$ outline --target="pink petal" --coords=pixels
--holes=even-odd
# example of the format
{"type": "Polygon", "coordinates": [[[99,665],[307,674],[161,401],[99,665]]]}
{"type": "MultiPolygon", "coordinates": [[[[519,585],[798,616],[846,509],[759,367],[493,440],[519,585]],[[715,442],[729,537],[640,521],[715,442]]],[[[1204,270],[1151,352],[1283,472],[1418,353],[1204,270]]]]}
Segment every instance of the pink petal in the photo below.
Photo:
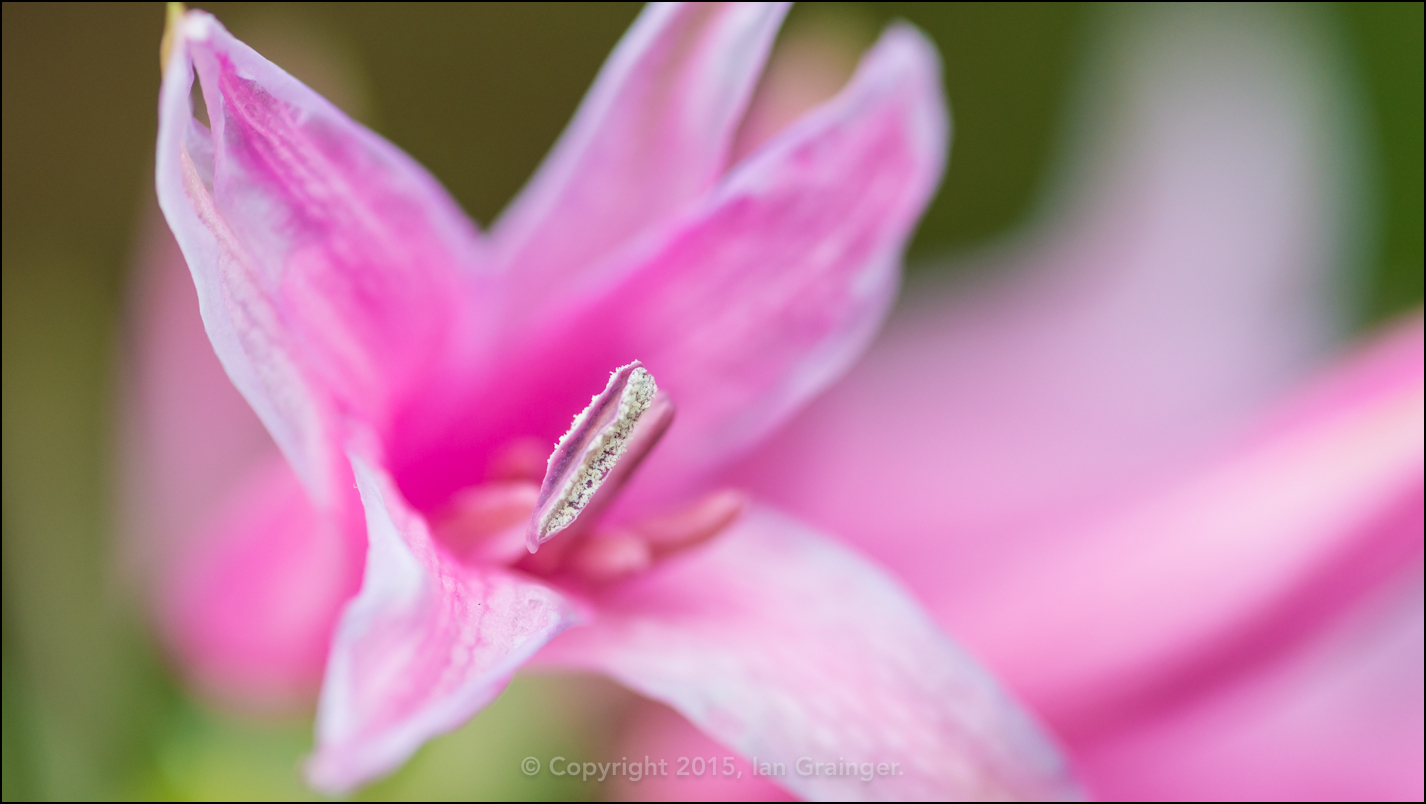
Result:
{"type": "Polygon", "coordinates": [[[698,730],[679,714],[665,706],[644,700],[637,706],[618,745],[617,756],[626,758],[626,773],[610,780],[605,800],[630,801],[791,801],[797,800],[771,780],[776,777],[756,775],[748,760],[736,754],[698,730]],[[627,769],[640,762],[635,782],[627,769]],[[704,764],[694,767],[692,758],[703,758],[704,764]],[[733,775],[724,774],[731,767],[733,775]],[[686,766],[681,758],[690,760],[686,766]]]}
{"type": "Polygon", "coordinates": [[[483,391],[461,409],[482,411],[479,432],[433,435],[430,449],[415,456],[394,456],[403,488],[420,504],[442,502],[471,456],[499,446],[480,442],[495,432],[554,440],[614,367],[640,359],[678,408],[678,418],[634,483],[681,489],[690,475],[759,439],[839,374],[856,357],[879,324],[898,282],[900,253],[940,174],[948,135],[937,61],[932,45],[910,28],[895,27],[869,52],[846,91],[784,132],[732,172],[694,211],[623,252],[584,282],[565,287],[563,307],[513,333],[483,391]]]}
{"type": "Polygon", "coordinates": [[[646,472],[671,486],[763,438],[846,370],[879,328],[899,282],[901,252],[939,180],[948,146],[948,126],[935,47],[913,28],[894,25],[870,51],[843,93],[775,138],[735,170],[699,214],[664,240],[655,252],[608,297],[615,310],[631,312],[618,327],[626,349],[638,353],[679,408],[679,421],[652,456],[646,472]]]}
{"type": "Polygon", "coordinates": [[[598,619],[588,628],[569,631],[542,653],[542,660],[603,671],[645,695],[669,704],[722,744],[745,757],[784,764],[789,772],[777,781],[798,795],[813,798],[1037,798],[1073,795],[1076,790],[1054,747],[987,674],[945,637],[894,581],[846,550],[796,522],[763,509],[749,514],[717,540],[597,599],[598,619]],[[898,771],[867,782],[844,776],[802,776],[792,770],[800,756],[823,762],[899,762],[898,771]]]}
{"type": "Polygon", "coordinates": [[[1419,557],[1422,547],[1423,449],[1423,329],[1418,317],[1331,376],[1300,405],[1285,411],[1286,425],[1270,421],[1268,432],[1186,479],[1113,516],[1063,524],[1066,539],[1022,559],[1017,573],[972,596],[961,633],[1064,734],[1084,734],[1172,703],[1202,687],[1252,667],[1320,627],[1320,623],[1419,557]]]}
{"type": "Polygon", "coordinates": [[[183,17],[163,85],[156,173],[160,203],[192,270],[207,331],[225,368],[319,501],[337,494],[347,469],[339,451],[347,417],[383,428],[397,405],[436,363],[461,324],[459,305],[476,265],[476,232],[436,182],[410,159],[231,36],[210,15],[194,11],[183,17]],[[213,134],[193,119],[189,96],[194,68],[200,77],[213,134]]]}
{"type": "Polygon", "coordinates": [[[408,506],[383,471],[353,457],[353,468],[366,511],[369,548],[361,592],[347,605],[337,629],[327,667],[317,719],[317,748],[306,769],[312,785],[325,791],[345,791],[395,769],[431,737],[456,728],[494,698],[507,683],[511,674],[547,640],[576,621],[572,605],[550,588],[502,570],[466,566],[437,551],[424,519],[408,506]]]}
{"type": "Polygon", "coordinates": [[[788,3],[663,3],[648,5],[609,58],[569,126],[534,178],[494,228],[499,260],[507,266],[518,292],[547,298],[550,285],[577,279],[618,244],[672,216],[707,191],[725,170],[732,141],[788,3]]]}
{"type": "Polygon", "coordinates": [[[1086,744],[1077,752],[1094,793],[1118,800],[1422,800],[1423,792],[1424,675],[1421,565],[1419,556],[1413,567],[1357,605],[1306,644],[1260,670],[1135,727],[1086,744]]]}
{"type": "Polygon", "coordinates": [[[1110,42],[1094,108],[1087,110],[1090,149],[1071,163],[1078,183],[1029,238],[959,267],[978,279],[915,284],[879,341],[849,375],[745,462],[734,480],[812,522],[830,527],[897,571],[955,634],[978,615],[971,589],[1016,574],[1021,558],[1067,536],[1063,520],[1121,503],[1177,474],[1235,433],[1261,405],[1305,374],[1332,332],[1332,300],[1342,298],[1330,276],[1350,240],[1343,209],[1351,199],[1334,77],[1280,9],[1139,7],[1110,42]]]}
{"type": "Polygon", "coordinates": [[[186,674],[212,697],[250,709],[280,710],[310,704],[318,688],[332,632],[343,604],[357,590],[363,554],[359,543],[342,523],[315,509],[291,469],[280,457],[273,455],[244,482],[230,491],[231,497],[205,529],[192,534],[176,548],[166,567],[160,612],[163,629],[186,674]]]}
{"type": "Polygon", "coordinates": [[[143,248],[135,265],[134,293],[129,305],[123,393],[123,473],[127,557],[145,581],[164,572],[176,548],[209,522],[234,485],[277,452],[272,440],[223,370],[204,331],[193,281],[169,229],[154,208],[148,216],[143,248]]]}

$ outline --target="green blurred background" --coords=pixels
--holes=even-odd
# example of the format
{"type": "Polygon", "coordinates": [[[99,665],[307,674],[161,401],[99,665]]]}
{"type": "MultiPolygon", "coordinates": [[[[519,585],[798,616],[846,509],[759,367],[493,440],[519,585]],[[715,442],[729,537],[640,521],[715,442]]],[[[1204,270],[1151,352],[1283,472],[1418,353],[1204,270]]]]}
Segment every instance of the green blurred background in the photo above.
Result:
{"type": "MultiPolygon", "coordinates": [[[[295,768],[309,741],[309,723],[246,720],[193,703],[177,687],[114,566],[115,406],[126,281],[151,202],[162,4],[3,4],[3,798],[272,798],[305,796],[295,768]]],[[[476,219],[487,225],[529,175],[564,125],[604,57],[638,11],[638,5],[252,4],[205,3],[234,33],[325,93],[427,165],[476,219]]],[[[787,28],[831,25],[869,43],[888,18],[908,18],[937,40],[957,130],[949,175],[912,245],[911,262],[974,247],[1009,232],[1031,210],[1061,141],[1067,93],[1104,13],[1083,4],[888,4],[799,5],[787,28]]],[[[1423,6],[1415,3],[1330,5],[1309,11],[1345,54],[1365,115],[1376,246],[1358,286],[1356,321],[1363,328],[1421,302],[1423,269],[1423,6]]],[[[576,679],[523,679],[470,726],[427,747],[408,767],[362,797],[584,797],[598,791],[589,785],[526,779],[514,769],[527,753],[585,755],[614,732],[624,699],[602,682],[576,679]]]]}

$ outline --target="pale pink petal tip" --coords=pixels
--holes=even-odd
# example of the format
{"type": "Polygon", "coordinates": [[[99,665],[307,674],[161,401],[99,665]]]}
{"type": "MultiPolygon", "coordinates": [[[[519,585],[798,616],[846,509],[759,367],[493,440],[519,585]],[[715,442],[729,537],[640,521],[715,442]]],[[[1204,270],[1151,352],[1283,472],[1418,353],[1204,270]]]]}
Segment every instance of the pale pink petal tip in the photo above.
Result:
{"type": "Polygon", "coordinates": [[[209,14],[192,10],[178,22],[161,92],[156,178],[158,202],[192,272],[207,334],[230,379],[252,406],[321,508],[347,493],[348,467],[342,450],[352,420],[382,433],[399,407],[419,389],[462,325],[466,285],[479,268],[481,247],[472,224],[439,184],[409,157],[232,36],[209,14]],[[190,95],[196,73],[212,130],[196,119],[190,95]]]}
{"type": "Polygon", "coordinates": [[[779,764],[785,772],[772,780],[799,796],[815,799],[1077,798],[1081,794],[1055,745],[976,662],[947,639],[897,583],[855,555],[799,523],[755,507],[706,546],[670,559],[660,568],[612,588],[599,599],[599,619],[590,627],[567,632],[541,652],[542,661],[602,671],[652,698],[669,704],[715,740],[748,760],[779,764]],[[795,770],[804,757],[815,766],[809,775],[795,770]],[[873,779],[861,779],[864,763],[872,765],[873,779]],[[857,774],[846,773],[849,761],[857,764],[857,774]]]}
{"type": "Polygon", "coordinates": [[[575,622],[572,604],[547,587],[499,569],[472,569],[437,552],[422,516],[410,510],[385,473],[354,456],[352,464],[367,516],[369,547],[362,588],[343,613],[334,638],[317,715],[317,747],[306,768],[309,783],[328,793],[350,790],[399,767],[429,738],[458,727],[497,695],[513,672],[552,636],[575,622]]]}
{"type": "Polygon", "coordinates": [[[550,287],[568,282],[587,272],[621,244],[669,219],[712,187],[726,168],[729,151],[789,3],[650,3],[612,52],[567,129],[528,185],[495,226],[494,240],[499,261],[508,266],[517,297],[529,300],[548,298],[550,287]]]}

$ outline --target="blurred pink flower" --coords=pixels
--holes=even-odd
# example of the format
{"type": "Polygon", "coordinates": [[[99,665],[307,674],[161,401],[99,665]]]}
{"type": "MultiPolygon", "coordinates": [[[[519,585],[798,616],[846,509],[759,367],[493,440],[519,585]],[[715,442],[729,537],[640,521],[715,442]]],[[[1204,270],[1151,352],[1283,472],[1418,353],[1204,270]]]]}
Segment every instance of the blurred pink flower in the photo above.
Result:
{"type": "MultiPolygon", "coordinates": [[[[227,475],[244,445],[242,417],[218,418],[222,383],[184,347],[158,341],[185,326],[184,313],[156,312],[142,380],[156,485],[229,501],[199,536],[159,537],[166,567],[164,629],[190,675],[216,693],[278,703],[300,697],[323,674],[310,781],[324,790],[346,790],[398,766],[429,737],[457,727],[492,699],[526,660],[597,670],[672,706],[726,746],[791,766],[802,755],[900,761],[902,773],[878,780],[877,796],[1071,796],[1076,791],[1054,747],[975,664],[944,637],[898,584],[848,550],[793,519],[706,482],[839,376],[870,339],[893,299],[905,240],[939,179],[948,136],[934,48],[908,26],[889,28],[838,95],[760,143],[741,129],[784,5],[650,5],[618,46],[547,162],[486,238],[418,165],[231,36],[210,15],[192,11],[173,22],[161,98],[157,177],[159,203],[191,270],[204,327],[227,375],[256,413],[286,460],[264,460],[241,482],[227,475]],[[592,500],[563,487],[565,462],[617,458],[592,500]],[[549,446],[615,368],[607,388],[545,467],[549,446]],[[548,546],[527,554],[522,543],[533,514],[548,546]],[[211,128],[195,118],[191,95],[195,70],[211,128]]],[[[787,776],[793,791],[818,798],[866,795],[859,779],[787,776]]],[[[172,535],[207,517],[192,497],[153,517],[172,535]]],[[[186,290],[166,280],[165,299],[181,300],[186,290]]]]}
{"type": "MultiPolygon", "coordinates": [[[[1325,360],[1345,293],[1334,273],[1354,255],[1351,116],[1330,60],[1291,9],[1153,9],[1130,13],[1104,51],[1073,191],[1032,237],[976,259],[962,280],[923,282],[855,369],[723,479],[837,534],[898,573],[936,617],[1057,733],[1091,795],[1132,799],[1419,798],[1423,795],[1422,517],[1423,495],[1423,329],[1418,311],[1351,353],[1325,360]]],[[[667,729],[643,739],[676,740],[667,729]]]]}

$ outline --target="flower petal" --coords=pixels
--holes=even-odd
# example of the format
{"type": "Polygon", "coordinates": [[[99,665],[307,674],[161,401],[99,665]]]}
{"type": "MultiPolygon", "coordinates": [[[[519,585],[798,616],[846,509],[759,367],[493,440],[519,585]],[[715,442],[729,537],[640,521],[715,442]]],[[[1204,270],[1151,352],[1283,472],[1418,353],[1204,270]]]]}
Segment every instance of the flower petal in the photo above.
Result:
{"type": "Polygon", "coordinates": [[[617,755],[628,759],[641,778],[633,782],[628,775],[612,778],[606,791],[607,801],[796,801],[795,797],[772,781],[774,774],[758,775],[747,759],[736,755],[729,757],[731,750],[707,736],[676,712],[661,704],[643,700],[634,707],[618,743],[617,755]],[[702,774],[693,774],[694,767],[684,767],[681,758],[693,759],[698,757],[709,759],[702,774]],[[668,759],[668,774],[644,772],[655,770],[659,759],[668,759]],[[655,764],[636,766],[635,761],[647,757],[655,764]],[[733,760],[730,769],[724,761],[724,756],[733,760]]]}
{"type": "Polygon", "coordinates": [[[129,304],[123,384],[122,474],[126,557],[145,581],[167,572],[170,558],[185,540],[208,524],[235,484],[277,452],[270,436],[224,372],[203,329],[194,283],[181,253],[155,208],[146,215],[144,244],[133,268],[135,289],[129,304]]]}
{"type": "Polygon", "coordinates": [[[354,417],[381,430],[410,387],[442,357],[461,320],[461,304],[477,260],[477,238],[471,225],[434,180],[400,151],[354,122],[316,94],[228,34],[212,16],[194,10],[182,19],[161,94],[157,181],[160,204],[193,272],[207,331],[227,371],[317,499],[324,504],[340,489],[347,469],[340,453],[345,418],[354,417]],[[199,76],[213,132],[194,119],[189,96],[194,69],[199,76]]]}
{"type": "Polygon", "coordinates": [[[1263,405],[1305,375],[1331,336],[1339,292],[1329,275],[1349,253],[1350,154],[1334,64],[1304,34],[1291,9],[1224,6],[1147,6],[1117,17],[1106,66],[1086,95],[1104,100],[1085,111],[1090,137],[1067,173],[1079,182],[1028,239],[959,267],[976,279],[914,283],[880,339],[850,374],[743,463],[732,480],[813,523],[828,525],[898,573],[958,637],[979,614],[972,590],[1015,574],[1022,558],[1069,536],[1063,521],[1118,505],[1175,476],[1237,432],[1263,405]]]}
{"type": "Polygon", "coordinates": [[[434,431],[417,457],[392,455],[403,487],[419,505],[438,504],[461,486],[453,482],[474,455],[492,451],[491,433],[555,440],[613,367],[641,360],[678,408],[678,418],[629,489],[684,488],[688,479],[763,436],[832,380],[855,358],[880,323],[897,285],[901,250],[939,178],[946,147],[946,120],[934,47],[913,29],[896,25],[865,57],[855,77],[840,95],[777,136],[736,169],[692,212],[618,255],[583,282],[559,289],[565,302],[508,336],[484,387],[458,409],[482,411],[480,421],[461,432],[434,431]]]}
{"type": "Polygon", "coordinates": [[[946,638],[895,582],[841,547],[792,520],[763,509],[751,513],[715,541],[595,600],[599,617],[590,627],[568,631],[546,649],[540,660],[603,671],[649,697],[668,703],[720,742],[749,758],[783,763],[789,772],[777,781],[799,795],[816,799],[1033,798],[1072,796],[1076,790],[1054,746],[983,670],[946,638]],[[865,783],[854,776],[802,775],[792,771],[801,756],[819,762],[899,763],[898,768],[865,783]]]}
{"type": "Polygon", "coordinates": [[[165,567],[159,613],[167,641],[181,660],[184,671],[209,695],[227,703],[273,711],[308,705],[315,698],[337,616],[360,582],[362,553],[359,543],[338,520],[314,507],[287,463],[274,453],[243,483],[205,531],[199,531],[179,545],[165,567]]]}
{"type": "Polygon", "coordinates": [[[1423,329],[1419,316],[1337,372],[1254,439],[1182,481],[1115,515],[1061,524],[1067,538],[1022,559],[1017,572],[963,602],[977,612],[966,620],[964,633],[1001,674],[1067,737],[1086,735],[1178,702],[1204,687],[1242,674],[1316,631],[1327,620],[1421,556],[1423,475],[1426,470],[1426,406],[1423,402],[1423,329]]]}
{"type": "Polygon", "coordinates": [[[900,281],[900,254],[940,178],[948,146],[948,125],[935,46],[909,26],[892,26],[866,56],[845,91],[773,139],[734,171],[700,212],[668,237],[607,299],[616,310],[628,312],[617,326],[626,349],[638,353],[679,408],[679,420],[651,459],[647,472],[671,486],[759,440],[834,380],[856,359],[879,327],[900,281]]]}
{"type": "Polygon", "coordinates": [[[1419,556],[1413,567],[1357,605],[1306,644],[1256,672],[1143,723],[1084,745],[1077,753],[1088,783],[1096,794],[1112,800],[1421,800],[1423,793],[1424,676],[1421,565],[1419,556]]]}
{"type": "Polygon", "coordinates": [[[547,296],[550,285],[576,279],[620,243],[678,212],[708,190],[726,168],[732,141],[789,3],[654,3],[649,4],[610,56],[564,134],[531,182],[497,223],[493,233],[498,256],[517,288],[536,297],[547,296]]]}
{"type": "Polygon", "coordinates": [[[422,517],[410,509],[384,472],[353,456],[353,468],[366,511],[369,547],[361,591],[347,606],[336,631],[319,704],[316,749],[306,769],[312,785],[326,791],[347,790],[395,769],[429,738],[458,727],[499,693],[515,670],[547,640],[576,621],[572,604],[547,587],[501,569],[468,567],[438,552],[422,517]]]}

